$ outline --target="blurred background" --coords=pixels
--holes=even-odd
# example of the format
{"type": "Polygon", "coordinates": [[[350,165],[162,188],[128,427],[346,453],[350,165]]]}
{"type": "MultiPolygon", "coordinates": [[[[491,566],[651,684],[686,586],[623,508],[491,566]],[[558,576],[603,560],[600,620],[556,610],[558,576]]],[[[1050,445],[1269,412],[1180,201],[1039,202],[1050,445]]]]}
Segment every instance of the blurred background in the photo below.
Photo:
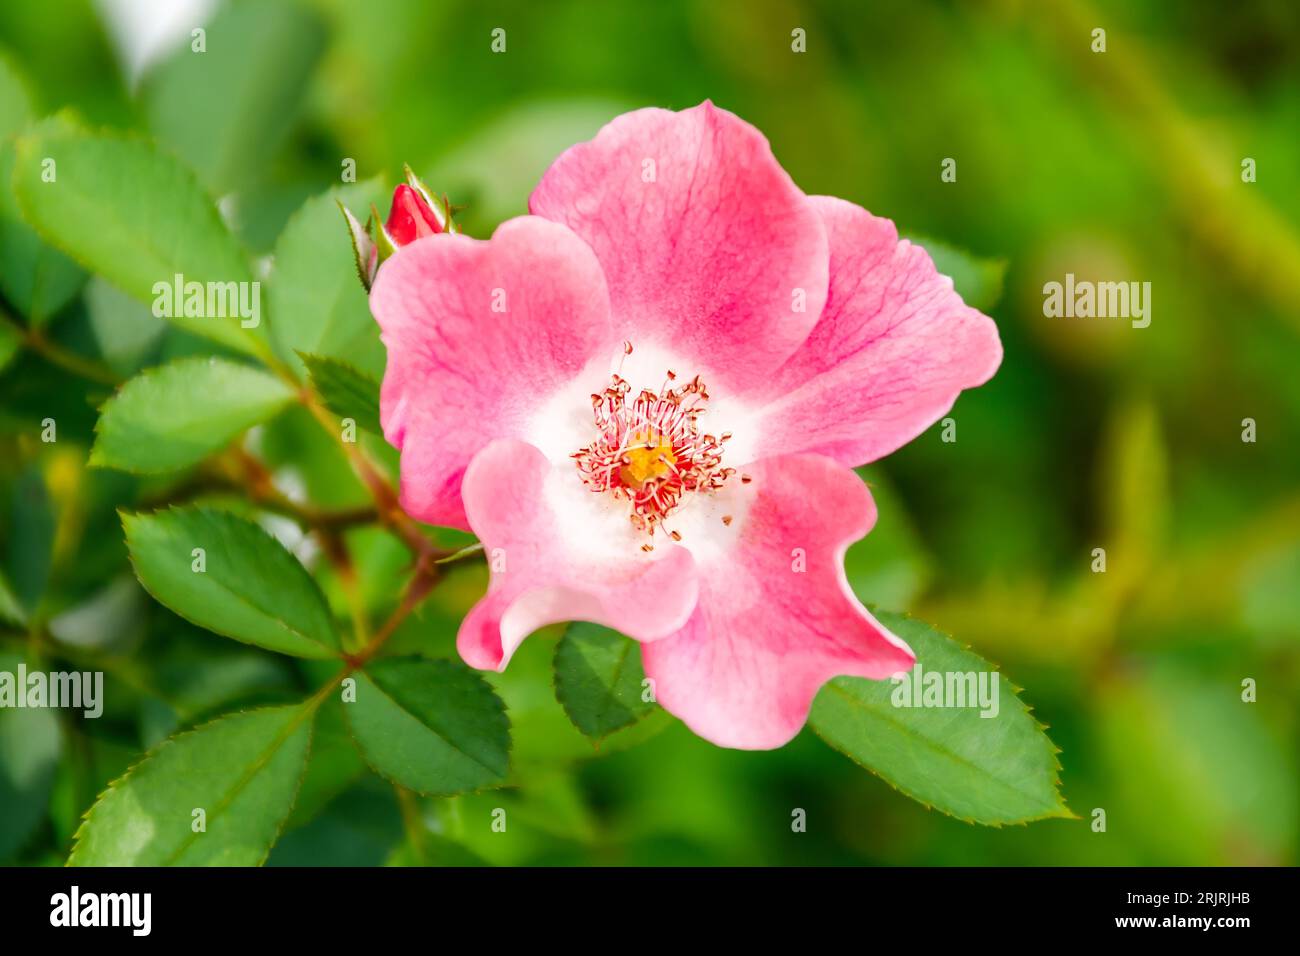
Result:
{"type": "MultiPolygon", "coordinates": [[[[317,738],[312,799],[300,802],[270,864],[410,862],[413,819],[434,862],[725,864],[1295,864],[1297,845],[1297,707],[1300,689],[1300,7],[1292,2],[892,2],[720,0],[492,2],[427,0],[183,2],[45,0],[0,8],[0,311],[18,333],[0,339],[0,660],[106,671],[106,714],[93,722],[61,712],[0,712],[0,863],[61,864],[81,815],[105,785],[171,732],[240,706],[300,698],[319,676],[309,667],[193,628],[145,596],[130,573],[116,511],[173,499],[178,485],[86,467],[97,408],[120,377],[199,346],[34,238],[11,195],[12,137],[38,118],[69,108],[90,123],[156,136],[195,169],[253,257],[266,258],[300,205],[338,183],[345,159],[356,160],[357,194],[380,203],[406,161],[457,204],[472,236],[525,209],[527,195],[553,157],[621,111],[645,105],[684,109],[708,97],[758,126],[802,189],[852,199],[927,242],[969,300],[996,317],[1007,353],[996,379],[957,402],[957,442],[943,443],[938,426],[865,473],[881,505],[878,529],[849,553],[850,580],[864,602],[914,612],[1003,666],[1062,751],[1064,797],[1081,819],[997,830],[968,826],[916,805],[806,733],[778,753],[717,750],[661,714],[593,750],[555,703],[550,674],[555,634],[532,637],[497,683],[511,710],[518,786],[502,793],[402,805],[327,732],[317,738]],[[1042,286],[1071,272],[1081,279],[1151,282],[1152,324],[1044,318],[1042,286]],[[511,810],[511,832],[495,836],[464,821],[502,804],[511,810]],[[807,833],[791,833],[790,808],[808,810],[807,833]],[[206,28],[206,54],[190,54],[194,26],[206,28]],[[58,442],[39,441],[45,418],[58,420],[58,442]],[[956,159],[956,182],[940,181],[943,159],[956,159]],[[1107,572],[1091,572],[1096,547],[1107,549],[1107,572]],[[793,29],[806,31],[806,53],[791,52],[793,29]],[[1106,809],[1106,832],[1091,830],[1093,808],[1106,809]],[[505,53],[491,52],[493,29],[505,29],[505,53]],[[1242,703],[1245,679],[1257,682],[1257,701],[1242,703]],[[1093,53],[1094,29],[1106,30],[1106,52],[1093,53]],[[1254,159],[1256,182],[1242,182],[1244,159],[1254,159]]],[[[250,435],[245,448],[284,491],[333,508],[366,501],[335,447],[297,411],[250,435]]],[[[445,654],[486,573],[472,566],[456,572],[394,640],[400,648],[445,654]]],[[[365,528],[349,535],[365,602],[378,609],[395,600],[407,554],[386,532],[365,528]]],[[[262,516],[310,565],[320,555],[290,522],[262,516]]],[[[318,572],[343,615],[338,583],[322,561],[318,572]]],[[[194,494],[221,495],[209,475],[194,494]]]]}

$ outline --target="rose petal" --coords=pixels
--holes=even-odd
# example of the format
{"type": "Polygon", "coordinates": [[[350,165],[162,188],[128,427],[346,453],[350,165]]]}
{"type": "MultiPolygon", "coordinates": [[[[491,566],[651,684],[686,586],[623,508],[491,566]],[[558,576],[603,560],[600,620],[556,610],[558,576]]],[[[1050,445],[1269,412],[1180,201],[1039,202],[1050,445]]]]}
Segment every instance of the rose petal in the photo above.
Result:
{"type": "Polygon", "coordinates": [[[816,321],[826,297],[828,260],[826,240],[820,219],[773,156],[765,138],[753,127],[709,102],[679,113],[647,108],[615,118],[593,140],[569,148],[549,169],[530,199],[530,211],[567,225],[592,246],[609,282],[613,318],[625,339],[676,353],[699,365],[682,373],[702,372],[737,397],[758,386],[800,345],[816,321]]]}
{"type": "Polygon", "coordinates": [[[823,683],[839,674],[881,679],[909,669],[915,659],[906,645],[877,622],[853,595],[842,568],[845,549],[873,526],[877,514],[868,489],[854,473],[821,456],[801,455],[764,460],[751,467],[752,483],[731,491],[750,498],[738,539],[726,557],[699,565],[700,591],[697,609],[681,632],[642,647],[645,673],[654,680],[657,701],[701,736],[721,746],[750,749],[778,748],[797,734],[805,722],[814,696],[823,683]]]}
{"type": "Polygon", "coordinates": [[[811,197],[810,202],[825,220],[831,251],[830,294],[820,320],[806,341],[775,376],[771,404],[759,414],[757,456],[804,452],[821,453],[852,467],[883,457],[917,436],[949,411],[960,391],[988,381],[1001,362],[1002,350],[994,321],[962,303],[949,278],[938,273],[925,249],[898,239],[894,224],[842,199],[811,197]]]}
{"type": "Polygon", "coordinates": [[[470,525],[481,540],[492,572],[488,593],[461,623],[457,646],[466,663],[483,669],[502,669],[525,636],[546,625],[571,620],[586,620],[608,626],[638,640],[651,641],[679,630],[689,616],[699,595],[694,561],[688,551],[661,539],[650,554],[639,549],[644,539],[632,532],[626,505],[584,489],[573,467],[555,467],[540,451],[525,442],[499,439],[476,455],[465,474],[463,494],[470,525]]]}
{"type": "Polygon", "coordinates": [[[462,473],[475,453],[498,437],[524,437],[537,407],[570,383],[592,356],[614,348],[603,274],[591,250],[567,228],[537,217],[521,217],[502,224],[488,242],[445,233],[403,247],[381,267],[371,295],[371,306],[389,354],[381,395],[381,418],[387,440],[401,450],[401,496],[403,509],[421,521],[468,529],[460,497],[462,473]]]}

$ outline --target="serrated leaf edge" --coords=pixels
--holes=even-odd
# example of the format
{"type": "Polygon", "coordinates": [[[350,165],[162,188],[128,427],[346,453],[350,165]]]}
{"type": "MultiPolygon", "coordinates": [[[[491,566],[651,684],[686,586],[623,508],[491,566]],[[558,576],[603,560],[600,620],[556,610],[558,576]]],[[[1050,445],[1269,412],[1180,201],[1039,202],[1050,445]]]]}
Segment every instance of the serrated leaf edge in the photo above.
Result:
{"type": "Polygon", "coordinates": [[[117,386],[112,393],[99,407],[94,427],[95,441],[92,446],[87,463],[93,467],[110,469],[136,475],[163,475],[185,470],[216,454],[255,425],[251,425],[239,430],[228,442],[189,464],[159,468],[143,468],[104,460],[100,450],[101,427],[106,413],[121,397],[124,390],[134,383],[153,378],[184,365],[208,365],[216,363],[237,367],[241,369],[256,372],[284,387],[286,391],[283,401],[266,417],[268,421],[293,401],[294,393],[290,388],[262,367],[234,361],[219,356],[201,355],[183,357],[142,370],[117,386]]]}
{"type": "MultiPolygon", "coordinates": [[[[1053,770],[1053,790],[1060,812],[1049,812],[1017,820],[995,821],[983,821],[961,815],[936,806],[910,792],[873,767],[863,762],[828,739],[810,718],[807,725],[827,746],[886,783],[894,790],[929,810],[935,811],[965,823],[999,829],[1005,826],[1023,826],[1029,823],[1052,819],[1080,820],[1078,816],[1070,809],[1061,793],[1061,773],[1063,768],[1057,756],[1062,752],[1047,734],[1048,725],[1040,722],[1032,713],[1032,707],[1020,697],[1022,688],[1005,676],[1000,666],[946,632],[906,612],[888,612],[929,628],[986,663],[995,670],[1012,690],[1012,697],[1047,742],[1053,770]]],[[[871,613],[876,614],[876,608],[870,607],[871,613]]]]}
{"type": "MultiPolygon", "coordinates": [[[[192,618],[185,612],[176,608],[158,596],[142,578],[130,548],[126,522],[127,518],[155,517],[165,514],[193,511],[208,514],[219,514],[243,522],[261,533],[294,560],[298,561],[276,538],[259,525],[233,512],[211,507],[173,505],[166,508],[148,512],[130,512],[119,508],[118,515],[123,524],[123,532],[128,548],[128,556],[134,576],[144,590],[158,603],[184,620],[205,631],[254,647],[288,657],[304,660],[323,660],[340,659],[344,656],[341,648],[332,647],[285,625],[289,633],[318,645],[328,652],[324,657],[307,657],[273,649],[228,633],[220,632],[192,618]]],[[[339,636],[328,603],[315,578],[303,567],[303,571],[321,601],[336,636],[339,636]]],[[[263,614],[272,615],[228,591],[244,604],[263,614]]]]}
{"type": "MultiPolygon", "coordinates": [[[[158,155],[174,162],[183,175],[195,186],[206,201],[204,205],[212,220],[230,240],[232,250],[241,258],[250,281],[254,278],[247,250],[225,223],[214,200],[195,172],[177,152],[155,138],[135,132],[105,127],[91,127],[78,123],[67,128],[49,133],[38,132],[32,126],[15,137],[15,178],[17,174],[17,151],[24,149],[32,140],[71,134],[88,139],[106,139],[142,145],[151,149],[158,155]]],[[[28,204],[19,191],[14,189],[13,194],[24,223],[46,244],[60,252],[91,275],[98,275],[124,294],[136,300],[135,294],[123,288],[114,279],[103,275],[41,226],[34,222],[28,204]]],[[[249,355],[257,356],[261,354],[257,344],[262,340],[241,326],[236,326],[240,332],[226,339],[203,336],[209,340],[230,348],[237,348],[249,355]]]]}
{"type": "MultiPolygon", "coordinates": [[[[64,865],[69,868],[80,865],[73,862],[86,829],[91,823],[91,817],[106,795],[122,784],[144,764],[169,746],[185,738],[203,731],[229,718],[294,707],[302,709],[306,718],[309,714],[311,718],[302,768],[284,815],[270,841],[266,852],[255,865],[263,865],[279,838],[296,804],[310,759],[314,733],[314,720],[319,701],[313,697],[296,704],[270,706],[236,710],[222,714],[178,734],[172,735],[148,750],[119,776],[110,781],[81,816],[81,821],[73,837],[73,846],[64,865]]],[[[279,749],[301,722],[300,718],[292,722],[285,733],[277,738],[273,749],[279,749]]],[[[260,761],[253,773],[241,779],[234,790],[237,795],[269,760],[269,756],[266,761],[260,761]]],[[[181,852],[194,842],[190,840],[183,844],[181,852]]],[[[228,800],[219,805],[223,808],[229,804],[228,800]]]]}

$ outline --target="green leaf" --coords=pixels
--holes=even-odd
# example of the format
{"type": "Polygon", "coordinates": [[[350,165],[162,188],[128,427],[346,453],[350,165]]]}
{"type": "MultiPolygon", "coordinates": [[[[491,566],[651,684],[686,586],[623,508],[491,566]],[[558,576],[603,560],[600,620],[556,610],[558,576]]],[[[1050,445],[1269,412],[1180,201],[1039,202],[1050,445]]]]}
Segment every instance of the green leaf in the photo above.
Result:
{"type": "Polygon", "coordinates": [[[302,368],[298,352],[345,360],[374,378],[383,373],[385,355],[377,324],[371,315],[365,289],[357,279],[349,233],[337,206],[340,202],[349,208],[364,209],[382,200],[384,189],[375,181],[335,189],[309,200],[289,221],[276,243],[273,279],[270,290],[271,331],[282,356],[297,368],[302,368]]]}
{"type": "Polygon", "coordinates": [[[380,419],[380,384],[346,362],[337,359],[304,353],[299,353],[309,372],[312,386],[320,396],[328,409],[343,418],[352,418],[358,426],[377,434],[382,434],[380,419]]]}
{"type": "Polygon", "coordinates": [[[120,779],[114,781],[86,815],[68,864],[79,866],[241,866],[262,864],[290,811],[307,762],[314,710],[310,703],[257,710],[225,717],[166,741],[120,779]],[[206,830],[194,832],[194,810],[204,810],[206,830]]]}
{"type": "Polygon", "coordinates": [[[175,148],[216,195],[223,195],[261,175],[288,134],[308,90],[311,73],[325,46],[325,29],[319,17],[300,3],[235,2],[224,5],[206,28],[205,51],[195,52],[188,41],[148,75],[142,92],[150,125],[160,140],[175,148]]]}
{"type": "MultiPolygon", "coordinates": [[[[57,713],[49,708],[17,708],[7,706],[0,708],[0,807],[5,808],[0,814],[0,862],[9,861],[31,835],[46,813],[56,769],[62,749],[62,736],[57,713]]],[[[1,653],[0,670],[14,676],[21,659],[17,654],[1,653]]],[[[28,669],[37,669],[29,661],[28,669]]]]}
{"type": "MultiPolygon", "coordinates": [[[[108,133],[97,134],[64,126],[19,137],[13,187],[25,217],[41,235],[79,262],[145,303],[159,300],[161,312],[179,327],[236,349],[257,355],[266,350],[256,330],[241,325],[239,288],[229,284],[253,282],[244,254],[191,171],[144,140],[108,133]],[[209,316],[185,315],[189,292],[175,296],[175,277],[179,275],[185,284],[204,283],[204,311],[226,312],[209,316]],[[55,181],[43,181],[44,160],[54,161],[55,181]]],[[[242,294],[251,312],[255,302],[260,320],[260,286],[248,285],[242,294]]]]}
{"type": "MultiPolygon", "coordinates": [[[[537,774],[568,763],[587,760],[638,746],[674,724],[676,720],[660,707],[633,724],[612,733],[600,741],[599,750],[574,724],[555,694],[555,643],[562,635],[564,627],[557,625],[524,641],[511,658],[510,666],[501,672],[485,672],[484,676],[505,703],[512,720],[511,745],[511,768],[517,776],[531,779],[537,774]]],[[[448,597],[447,589],[438,588],[424,605],[426,609],[439,600],[448,597]]],[[[468,606],[460,604],[458,613],[463,614],[468,606]]],[[[454,637],[454,619],[451,624],[454,637]]]]}
{"type": "Polygon", "coordinates": [[[348,726],[363,756],[374,770],[394,782],[422,794],[449,795],[502,784],[509,769],[510,726],[502,703],[483,678],[463,665],[452,661],[411,658],[392,658],[372,662],[357,677],[356,700],[343,706],[348,726]]]}
{"type": "Polygon", "coordinates": [[[103,407],[96,429],[96,439],[90,458],[90,464],[144,474],[169,472],[189,466],[222,449],[246,429],[270,419],[293,399],[293,390],[268,372],[215,357],[193,357],[147,371],[129,380],[103,407]]]}
{"type": "Polygon", "coordinates": [[[43,325],[75,296],[86,279],[85,273],[69,258],[46,244],[24,220],[17,204],[12,185],[16,150],[14,142],[0,143],[0,292],[34,327],[43,325]]]}
{"type": "Polygon", "coordinates": [[[815,700],[809,724],[829,744],[919,802],[966,821],[995,826],[1047,818],[1073,816],[1060,798],[1056,749],[1014,690],[991,664],[925,623],[898,614],[877,612],[880,622],[909,644],[919,660],[905,683],[840,676],[826,685],[815,700]],[[995,691],[996,713],[968,700],[966,707],[904,706],[903,691],[911,690],[912,704],[933,678],[948,682],[948,675],[987,674],[986,687],[995,691]],[[913,686],[919,668],[923,674],[920,685],[913,686]]]}
{"type": "Polygon", "coordinates": [[[644,676],[637,643],[612,630],[586,622],[575,622],[567,628],[555,650],[555,688],[557,697],[572,722],[588,737],[600,739],[617,730],[634,723],[652,711],[656,705],[642,701],[642,683],[644,676]]]}
{"type": "Polygon", "coordinates": [[[982,258],[942,241],[922,236],[913,235],[908,237],[912,242],[925,248],[933,260],[938,272],[953,279],[954,288],[969,307],[985,311],[993,307],[1001,298],[1008,264],[1005,259],[982,258]]]}
{"type": "Polygon", "coordinates": [[[122,515],[127,543],[137,576],[153,597],[182,617],[219,634],[285,654],[307,658],[328,658],[338,655],[339,636],[318,585],[298,561],[268,533],[250,521],[225,512],[200,508],[174,508],[149,515],[122,515]]]}

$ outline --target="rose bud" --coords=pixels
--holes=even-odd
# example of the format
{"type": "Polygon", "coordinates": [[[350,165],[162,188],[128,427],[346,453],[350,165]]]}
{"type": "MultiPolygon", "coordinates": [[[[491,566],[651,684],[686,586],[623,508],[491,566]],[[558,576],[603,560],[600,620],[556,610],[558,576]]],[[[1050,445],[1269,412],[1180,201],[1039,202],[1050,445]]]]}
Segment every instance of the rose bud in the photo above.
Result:
{"type": "Polygon", "coordinates": [[[367,290],[371,288],[379,266],[400,248],[422,238],[443,233],[457,233],[461,230],[452,218],[452,208],[447,198],[436,199],[408,165],[405,170],[407,181],[395,188],[387,222],[382,221],[376,208],[372,204],[370,217],[364,226],[347,208],[339,204],[349,228],[358,275],[367,290]]]}

